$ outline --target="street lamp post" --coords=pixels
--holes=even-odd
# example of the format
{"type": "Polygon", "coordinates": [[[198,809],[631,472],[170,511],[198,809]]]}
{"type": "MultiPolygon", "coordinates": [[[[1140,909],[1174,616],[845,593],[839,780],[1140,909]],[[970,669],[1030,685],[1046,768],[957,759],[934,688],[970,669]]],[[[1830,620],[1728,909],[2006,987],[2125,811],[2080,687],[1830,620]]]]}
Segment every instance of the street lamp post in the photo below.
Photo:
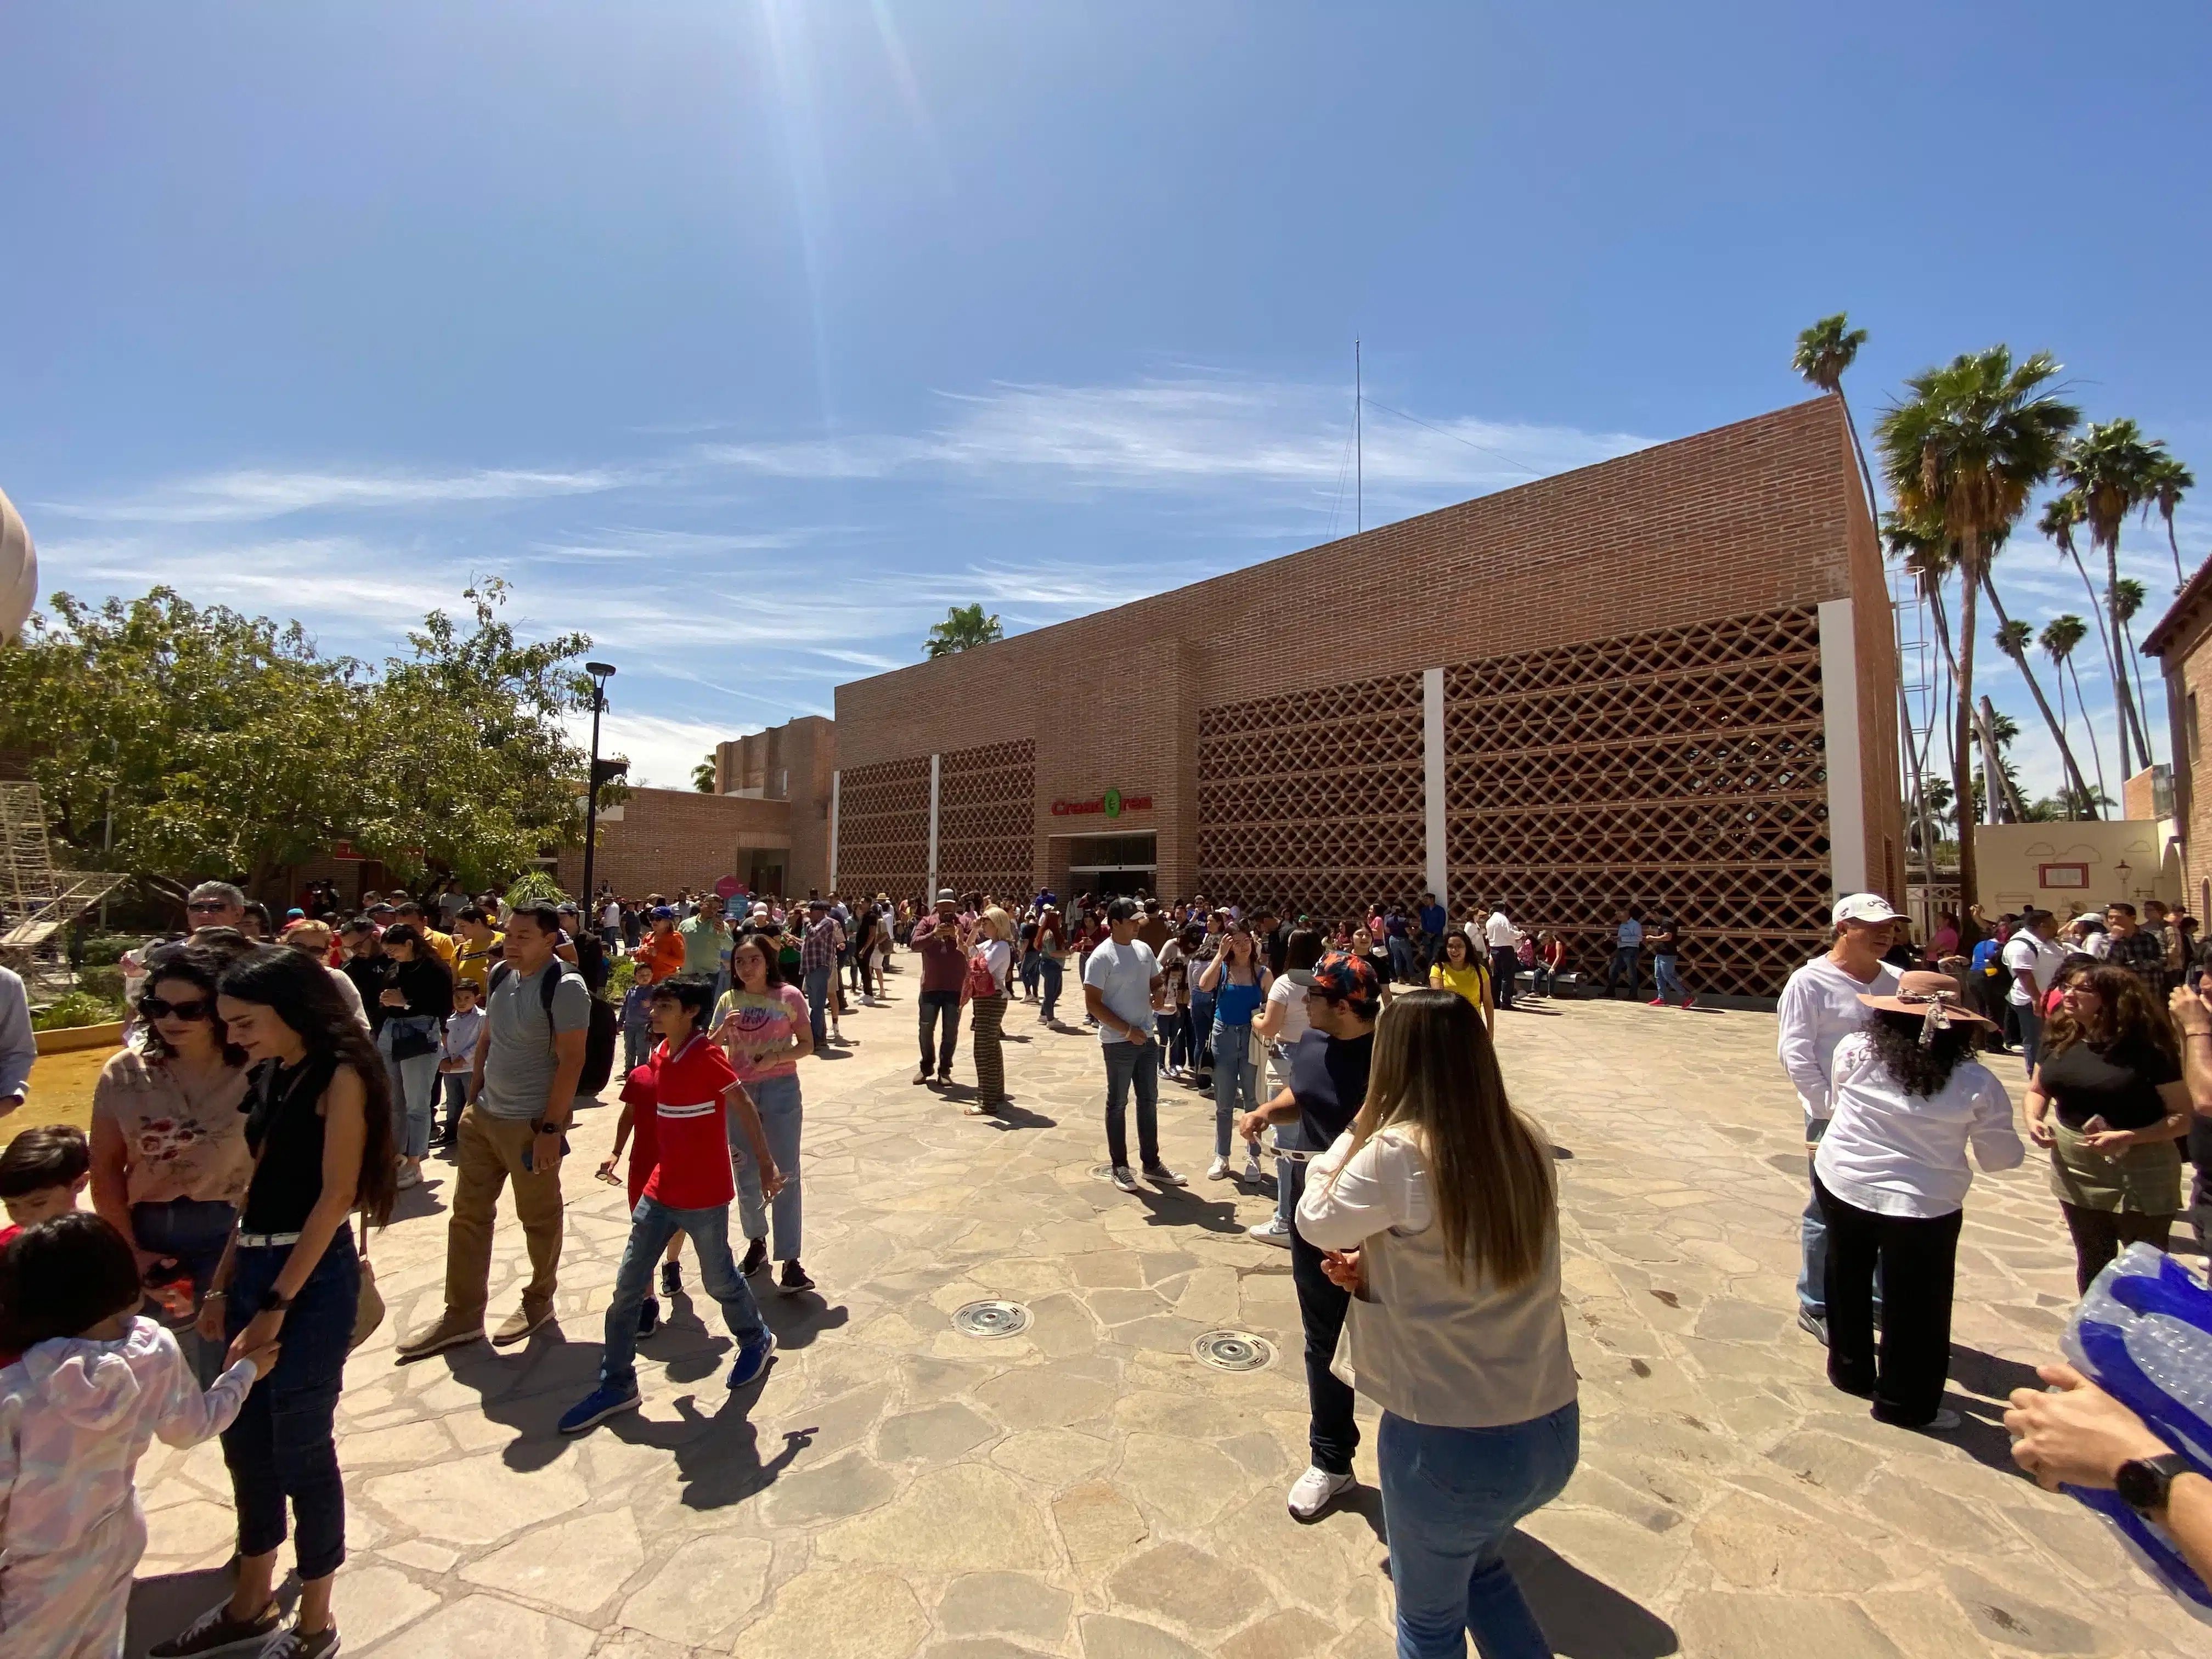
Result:
{"type": "Polygon", "coordinates": [[[605,706],[605,683],[617,672],[612,665],[588,661],[584,666],[592,683],[592,722],[586,818],[586,836],[580,905],[587,923],[595,927],[597,922],[593,884],[598,797],[603,777],[599,752],[601,716],[605,706]]]}

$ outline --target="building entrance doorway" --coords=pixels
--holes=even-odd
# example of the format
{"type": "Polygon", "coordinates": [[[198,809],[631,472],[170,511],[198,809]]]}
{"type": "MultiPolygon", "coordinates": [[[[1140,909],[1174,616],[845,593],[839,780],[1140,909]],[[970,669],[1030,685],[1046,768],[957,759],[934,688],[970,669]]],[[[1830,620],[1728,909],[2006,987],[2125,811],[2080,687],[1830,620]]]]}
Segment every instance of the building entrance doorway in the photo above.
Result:
{"type": "Polygon", "coordinates": [[[1075,893],[1088,892],[1097,895],[1128,895],[1155,890],[1157,871],[1156,834],[1146,833],[1071,837],[1068,850],[1068,885],[1075,893]]]}
{"type": "Polygon", "coordinates": [[[757,857],[750,860],[748,882],[749,890],[755,896],[774,895],[783,897],[783,865],[780,859],[774,861],[764,861],[757,857]]]}

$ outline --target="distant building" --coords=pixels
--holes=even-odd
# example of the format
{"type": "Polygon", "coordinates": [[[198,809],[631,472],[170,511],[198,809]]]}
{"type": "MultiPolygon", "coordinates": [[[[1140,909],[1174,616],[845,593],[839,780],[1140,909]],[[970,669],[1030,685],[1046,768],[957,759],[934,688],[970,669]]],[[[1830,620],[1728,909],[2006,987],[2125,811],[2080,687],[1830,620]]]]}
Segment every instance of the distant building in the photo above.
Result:
{"type": "MultiPolygon", "coordinates": [[[[2200,566],[2142,640],[2142,653],[2159,659],[2164,680],[2172,764],[2164,802],[2156,801],[2154,777],[2152,810],[2172,818],[2179,842],[2183,906],[2202,921],[2212,915],[2212,778],[2197,778],[2197,769],[2204,763],[2201,722],[2212,710],[2212,561],[2200,566]]],[[[2146,723],[2157,718],[2153,709],[2143,709],[2146,723]]]]}

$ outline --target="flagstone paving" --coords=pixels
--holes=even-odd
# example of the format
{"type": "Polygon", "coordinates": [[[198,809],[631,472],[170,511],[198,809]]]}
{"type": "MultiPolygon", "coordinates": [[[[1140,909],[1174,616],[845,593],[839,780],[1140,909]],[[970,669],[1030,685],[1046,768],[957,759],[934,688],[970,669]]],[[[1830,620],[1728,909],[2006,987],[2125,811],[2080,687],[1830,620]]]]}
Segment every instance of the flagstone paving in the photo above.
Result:
{"type": "MultiPolygon", "coordinates": [[[[558,1333],[506,1354],[483,1346],[395,1368],[392,1338],[437,1312],[449,1170],[436,1163],[374,1252],[393,1317],[350,1362],[340,1419],[352,1554],[336,1591],[348,1652],[429,1659],[678,1659],[678,1656],[1143,1659],[1380,1659],[1393,1650],[1380,1504],[1372,1488],[1310,1528],[1289,1520],[1281,1497],[1306,1458],[1298,1325],[1285,1253],[1244,1237],[1272,1199],[1199,1178],[1210,1150],[1211,1103],[1174,1085],[1163,1091],[1164,1140],[1190,1189],[1125,1197],[1100,1180],[1097,1042],[1010,1009],[1007,1071],[1018,1107],[995,1123],[912,1085],[912,975],[902,975],[891,1007],[849,1018],[856,1047],[805,1066],[807,1260],[818,1294],[763,1298],[783,1345],[766,1380],[733,1397],[724,1388],[729,1346],[712,1304],[689,1298],[640,1354],[644,1410],[570,1441],[553,1424],[594,1379],[602,1314],[626,1232],[622,1193],[589,1178],[613,1136],[614,1109],[586,1111],[574,1135],[558,1333]],[[1224,1373],[1192,1357],[1193,1339],[1219,1328],[1254,1332],[1276,1346],[1268,1369],[1224,1373]],[[1019,1335],[986,1340],[957,1333],[951,1314],[987,1297],[1024,1303],[1032,1321],[1019,1335]]],[[[1948,1438],[1887,1430],[1824,1382],[1821,1350],[1794,1327],[1796,1225],[1806,1188],[1798,1112],[1774,1062],[1771,1017],[1586,1003],[1502,1018],[1508,1081],[1559,1143],[1569,1327],[1583,1388],[1583,1461],[1563,1498],[1528,1522],[1512,1557],[1554,1642],[1571,1656],[1791,1655],[1793,1659],[2203,1652],[2203,1633],[2150,1588],[2097,1522],[2013,1471],[1996,1403],[2050,1352],[2070,1301],[2070,1253],[2035,1168],[1976,1183],[1960,1250],[1951,1400],[1968,1420],[1948,1438]]],[[[141,1471],[152,1540],[134,1601],[134,1653],[216,1597],[230,1546],[228,1491],[217,1446],[155,1449],[141,1471]]],[[[506,1219],[495,1268],[495,1318],[521,1280],[520,1234],[506,1219]]]]}

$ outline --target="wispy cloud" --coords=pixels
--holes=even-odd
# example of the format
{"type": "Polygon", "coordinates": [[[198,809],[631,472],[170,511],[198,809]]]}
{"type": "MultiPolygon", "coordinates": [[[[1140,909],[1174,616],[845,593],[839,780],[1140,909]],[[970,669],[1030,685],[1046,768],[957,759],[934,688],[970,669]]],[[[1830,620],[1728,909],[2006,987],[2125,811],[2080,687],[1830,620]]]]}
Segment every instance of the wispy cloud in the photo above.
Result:
{"type": "Polygon", "coordinates": [[[235,470],[175,480],[135,496],[103,502],[41,502],[43,510],[62,517],[95,521],[183,525],[265,520],[309,511],[362,511],[520,501],[599,493],[651,480],[659,469],[601,466],[574,471],[485,469],[444,474],[399,471],[235,470]]]}

